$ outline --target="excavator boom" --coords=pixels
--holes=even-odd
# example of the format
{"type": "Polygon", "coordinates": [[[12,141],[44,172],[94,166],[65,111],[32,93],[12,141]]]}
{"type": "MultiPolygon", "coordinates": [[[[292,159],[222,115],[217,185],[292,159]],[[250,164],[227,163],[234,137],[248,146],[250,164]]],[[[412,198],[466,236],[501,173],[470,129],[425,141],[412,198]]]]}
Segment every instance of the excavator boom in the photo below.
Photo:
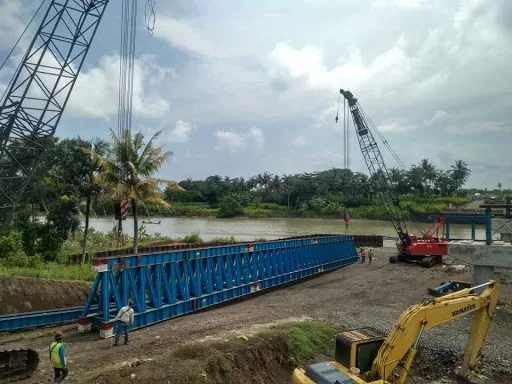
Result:
{"type": "Polygon", "coordinates": [[[423,331],[469,314],[475,313],[472,327],[464,358],[464,363],[459,373],[463,376],[471,376],[480,359],[481,352],[499,296],[499,285],[491,280],[483,293],[479,295],[469,293],[483,286],[481,286],[462,290],[442,297],[429,299],[420,304],[411,307],[404,312],[393,329],[386,338],[375,359],[369,377],[387,379],[411,348],[416,346],[423,331]]]}
{"type": "Polygon", "coordinates": [[[455,370],[458,375],[471,382],[480,382],[483,377],[479,373],[477,367],[480,361],[482,349],[490,326],[491,319],[496,307],[500,292],[498,283],[491,281],[476,287],[467,288],[442,297],[425,299],[422,303],[410,307],[401,315],[393,329],[385,336],[380,336],[375,330],[363,329],[345,331],[336,336],[336,361],[313,364],[304,369],[295,369],[292,378],[292,384],[333,384],[337,382],[355,384],[405,384],[416,353],[418,343],[424,331],[472,313],[473,321],[462,364],[455,370]],[[480,295],[473,292],[486,288],[480,295]]]}

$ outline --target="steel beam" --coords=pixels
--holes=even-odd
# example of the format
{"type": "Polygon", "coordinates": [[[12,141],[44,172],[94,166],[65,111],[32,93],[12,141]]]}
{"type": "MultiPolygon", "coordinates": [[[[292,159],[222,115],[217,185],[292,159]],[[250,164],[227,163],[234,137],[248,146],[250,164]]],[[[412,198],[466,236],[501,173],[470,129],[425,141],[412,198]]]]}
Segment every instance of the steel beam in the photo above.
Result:
{"type": "Polygon", "coordinates": [[[79,331],[83,332],[93,329],[100,329],[100,337],[106,338],[113,335],[113,319],[121,307],[126,304],[129,298],[133,298],[135,314],[134,329],[142,327],[267,289],[357,262],[357,253],[351,236],[323,236],[287,239],[275,241],[150,253],[141,255],[105,257],[93,260],[93,266],[99,271],[91,290],[79,322],[79,331]]]}
{"type": "Polygon", "coordinates": [[[77,321],[83,311],[83,307],[74,307],[70,308],[45,311],[38,311],[23,313],[18,313],[0,316],[0,331],[10,331],[43,326],[77,321]]]}

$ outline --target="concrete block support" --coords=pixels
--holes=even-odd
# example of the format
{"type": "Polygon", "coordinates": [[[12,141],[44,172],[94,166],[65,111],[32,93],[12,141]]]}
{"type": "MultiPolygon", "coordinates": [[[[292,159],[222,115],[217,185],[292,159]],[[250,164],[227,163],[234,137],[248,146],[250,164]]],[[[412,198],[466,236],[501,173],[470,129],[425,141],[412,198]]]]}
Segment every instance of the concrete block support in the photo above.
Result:
{"type": "MultiPolygon", "coordinates": [[[[480,285],[494,278],[494,267],[512,267],[512,246],[509,244],[492,243],[488,245],[484,242],[471,242],[451,241],[448,245],[448,254],[456,258],[474,266],[474,272],[473,281],[474,285],[480,285]]],[[[481,291],[475,293],[481,293],[483,289],[481,291]]]]}
{"type": "Polygon", "coordinates": [[[490,245],[486,245],[485,242],[473,242],[467,243],[459,241],[452,241],[448,243],[448,254],[453,256],[469,264],[475,265],[497,267],[512,267],[512,246],[509,244],[499,244],[493,243],[490,245]]]}
{"type": "MultiPolygon", "coordinates": [[[[475,286],[486,283],[490,280],[494,279],[494,267],[492,266],[485,266],[475,265],[474,267],[473,282],[473,286],[475,286]]],[[[478,294],[482,292],[487,288],[485,287],[479,289],[474,292],[478,294]]]]}

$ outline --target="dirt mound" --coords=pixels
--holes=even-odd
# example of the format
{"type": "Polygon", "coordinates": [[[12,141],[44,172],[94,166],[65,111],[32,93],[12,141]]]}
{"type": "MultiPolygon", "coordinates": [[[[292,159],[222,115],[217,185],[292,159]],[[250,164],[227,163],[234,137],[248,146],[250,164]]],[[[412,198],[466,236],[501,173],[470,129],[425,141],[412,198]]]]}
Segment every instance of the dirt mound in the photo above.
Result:
{"type": "Polygon", "coordinates": [[[0,314],[6,314],[45,310],[62,308],[85,305],[84,304],[90,289],[87,283],[61,281],[27,278],[0,278],[0,314]]]}
{"type": "Polygon", "coordinates": [[[211,344],[199,343],[181,345],[163,357],[152,359],[141,359],[124,363],[116,369],[111,369],[92,378],[85,383],[93,384],[147,382],[153,382],[173,384],[243,384],[249,383],[262,384],[276,384],[289,382],[293,368],[287,343],[283,335],[275,335],[271,337],[264,337],[256,336],[249,339],[238,339],[227,342],[211,344]]]}

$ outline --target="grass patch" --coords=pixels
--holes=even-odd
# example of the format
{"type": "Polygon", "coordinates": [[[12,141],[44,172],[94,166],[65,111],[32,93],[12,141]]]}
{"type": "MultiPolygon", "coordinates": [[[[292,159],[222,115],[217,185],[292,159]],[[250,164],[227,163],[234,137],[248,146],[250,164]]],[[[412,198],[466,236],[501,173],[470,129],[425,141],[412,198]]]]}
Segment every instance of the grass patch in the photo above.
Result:
{"type": "Polygon", "coordinates": [[[293,326],[286,331],[286,335],[291,357],[296,364],[303,364],[321,354],[329,357],[334,358],[335,345],[333,336],[336,334],[336,327],[322,323],[309,321],[299,323],[293,326]]]}
{"type": "Polygon", "coordinates": [[[228,236],[230,237],[217,237],[212,239],[211,242],[216,243],[235,243],[239,241],[233,236],[228,236]]]}
{"type": "Polygon", "coordinates": [[[183,344],[179,346],[173,351],[172,355],[177,358],[182,360],[204,358],[211,354],[212,350],[206,344],[190,343],[186,343],[188,344],[183,344]]]}
{"type": "Polygon", "coordinates": [[[203,241],[201,237],[200,237],[198,233],[192,233],[194,234],[186,235],[182,240],[182,242],[187,243],[202,243],[203,241]]]}
{"type": "Polygon", "coordinates": [[[27,277],[32,278],[55,279],[85,281],[93,281],[96,275],[96,273],[89,264],[79,265],[70,265],[54,263],[43,263],[37,267],[25,267],[11,266],[1,263],[0,266],[0,276],[5,277],[27,277]]]}

